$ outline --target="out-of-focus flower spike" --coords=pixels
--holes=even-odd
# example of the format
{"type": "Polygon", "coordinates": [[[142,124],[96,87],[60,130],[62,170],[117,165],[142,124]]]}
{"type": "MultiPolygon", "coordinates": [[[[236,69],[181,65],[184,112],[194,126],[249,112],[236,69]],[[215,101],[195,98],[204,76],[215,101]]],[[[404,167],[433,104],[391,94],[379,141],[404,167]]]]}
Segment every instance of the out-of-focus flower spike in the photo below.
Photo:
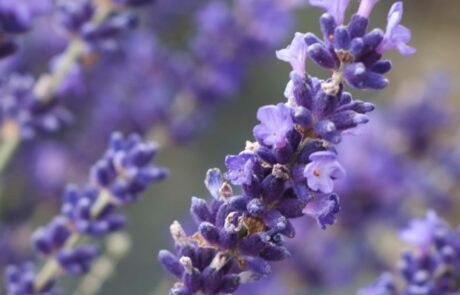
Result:
{"type": "MultiPolygon", "coordinates": [[[[119,133],[115,132],[111,138],[109,146],[103,156],[91,170],[88,182],[84,187],[68,186],[63,195],[60,213],[46,226],[37,229],[32,238],[35,249],[38,253],[43,255],[46,260],[41,270],[37,272],[33,269],[16,266],[10,267],[10,272],[6,275],[5,280],[9,295],[38,294],[62,294],[54,289],[54,282],[58,274],[64,273],[74,275],[81,275],[86,273],[90,270],[92,262],[99,253],[99,248],[95,244],[82,245],[83,239],[101,237],[121,229],[125,223],[124,215],[116,211],[117,207],[130,204],[138,199],[139,194],[143,192],[149,184],[156,182],[164,178],[167,173],[166,169],[150,166],[156,152],[157,146],[151,143],[143,143],[139,136],[124,137],[119,133]]],[[[164,261],[171,263],[166,254],[164,261]]],[[[196,210],[201,216],[203,210],[196,210]]]]}

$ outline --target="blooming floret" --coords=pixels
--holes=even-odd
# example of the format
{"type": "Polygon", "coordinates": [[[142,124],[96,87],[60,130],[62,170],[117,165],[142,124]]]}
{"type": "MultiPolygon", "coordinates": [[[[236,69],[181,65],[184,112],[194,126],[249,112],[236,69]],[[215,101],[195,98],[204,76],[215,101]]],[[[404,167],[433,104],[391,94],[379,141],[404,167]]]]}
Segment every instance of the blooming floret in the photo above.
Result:
{"type": "Polygon", "coordinates": [[[285,104],[279,104],[275,106],[276,105],[265,106],[260,108],[257,113],[257,119],[262,123],[255,127],[253,131],[256,138],[261,140],[264,144],[270,147],[275,147],[279,148],[284,147],[287,143],[286,135],[293,129],[293,123],[290,110],[285,104]]]}
{"type": "Polygon", "coordinates": [[[297,32],[294,38],[289,46],[283,49],[276,51],[277,58],[283,61],[290,63],[295,73],[301,76],[305,76],[305,66],[307,55],[307,45],[305,42],[305,34],[299,33],[297,32]]]}
{"type": "Polygon", "coordinates": [[[255,163],[255,154],[243,153],[242,154],[235,156],[230,155],[226,157],[225,161],[228,171],[224,176],[231,181],[235,185],[250,184],[252,181],[252,174],[255,163]]]}
{"type": "Polygon", "coordinates": [[[304,172],[304,175],[307,179],[308,186],[313,190],[328,194],[333,191],[333,181],[341,178],[345,176],[345,171],[337,160],[335,153],[328,151],[320,151],[312,154],[309,158],[312,162],[307,165],[304,172]]]}

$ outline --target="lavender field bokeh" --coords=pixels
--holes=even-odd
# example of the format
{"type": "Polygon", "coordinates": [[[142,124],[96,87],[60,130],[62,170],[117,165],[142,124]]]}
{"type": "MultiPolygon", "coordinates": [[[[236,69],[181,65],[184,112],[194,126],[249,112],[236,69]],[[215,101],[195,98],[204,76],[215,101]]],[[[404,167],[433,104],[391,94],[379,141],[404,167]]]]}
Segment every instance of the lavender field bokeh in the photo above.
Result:
{"type": "MultiPolygon", "coordinates": [[[[174,282],[157,261],[158,250],[171,248],[169,226],[177,218],[188,231],[190,200],[192,196],[207,198],[209,194],[203,183],[208,168],[217,167],[226,172],[225,155],[237,153],[252,136],[257,110],[262,105],[281,102],[290,68],[275,58],[275,51],[287,46],[296,31],[319,33],[318,19],[323,11],[309,6],[307,1],[229,1],[229,7],[237,7],[240,17],[238,25],[233,24],[219,1],[177,1],[158,0],[140,7],[135,5],[119,15],[107,32],[65,24],[51,9],[36,18],[34,28],[26,33],[8,35],[18,46],[17,52],[0,60],[1,99],[6,101],[11,72],[26,77],[15,86],[27,88],[27,74],[35,78],[50,70],[52,58],[64,50],[72,36],[81,35],[90,47],[77,66],[71,69],[61,87],[55,90],[57,102],[50,117],[38,116],[38,121],[26,121],[21,127],[23,139],[2,173],[0,191],[2,220],[0,246],[6,249],[0,261],[2,265],[31,257],[30,235],[36,227],[47,223],[59,210],[59,202],[66,183],[85,183],[90,166],[102,155],[111,132],[117,130],[127,133],[137,132],[160,143],[154,164],[169,168],[168,178],[146,190],[139,204],[127,207],[125,231],[131,236],[131,246],[97,294],[167,294],[174,282]],[[137,18],[138,26],[130,26],[132,12],[137,18]],[[260,5],[251,8],[249,2],[260,5]]],[[[424,217],[429,207],[455,227],[458,223],[460,188],[460,133],[457,95],[460,64],[456,55],[460,40],[456,29],[460,22],[456,13],[460,6],[453,1],[404,0],[404,25],[412,30],[411,45],[417,48],[417,53],[409,57],[390,52],[393,69],[387,76],[391,84],[382,91],[351,91],[355,97],[376,104],[376,110],[369,114],[371,121],[344,138],[339,159],[348,174],[336,184],[343,206],[336,223],[325,231],[318,228],[315,220],[305,218],[294,223],[298,237],[286,245],[293,256],[273,266],[274,276],[240,289],[237,294],[353,294],[376,279],[383,270],[396,270],[400,253],[409,246],[398,238],[399,229],[406,228],[411,219],[424,217]]],[[[387,12],[394,2],[383,0],[376,5],[370,21],[373,27],[385,28],[387,12]]],[[[77,278],[65,278],[59,285],[70,294],[81,283],[77,278]]],[[[327,72],[308,62],[307,72],[325,79],[327,72]]],[[[354,12],[359,1],[349,1],[354,12]]],[[[12,114],[22,122],[21,115],[12,114]]],[[[66,9],[57,11],[65,15],[66,9]]]]}

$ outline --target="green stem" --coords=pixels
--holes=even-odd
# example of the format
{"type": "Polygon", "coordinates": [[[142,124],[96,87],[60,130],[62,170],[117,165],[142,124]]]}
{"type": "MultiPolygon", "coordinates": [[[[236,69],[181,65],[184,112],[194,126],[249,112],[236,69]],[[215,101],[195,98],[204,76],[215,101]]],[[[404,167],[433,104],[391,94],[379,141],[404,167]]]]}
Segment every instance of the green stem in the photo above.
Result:
{"type": "MultiPolygon", "coordinates": [[[[45,86],[41,93],[37,93],[37,95],[41,101],[46,102],[52,99],[53,96],[56,92],[62,82],[69,73],[74,65],[80,57],[84,54],[85,50],[85,45],[83,41],[79,38],[75,37],[68,46],[62,56],[58,66],[52,74],[47,74],[42,76],[41,79],[43,79],[47,82],[44,82],[45,86]]],[[[111,5],[99,5],[97,10],[91,22],[92,24],[96,26],[105,20],[107,16],[111,13],[112,9],[111,5]]]]}
{"type": "Polygon", "coordinates": [[[0,145],[0,173],[2,173],[3,172],[10,161],[13,155],[17,149],[21,141],[20,136],[18,135],[14,135],[3,140],[0,145]]]}
{"type": "MultiPolygon", "coordinates": [[[[49,281],[59,273],[61,269],[57,260],[55,256],[53,256],[46,262],[40,271],[37,275],[34,284],[34,289],[38,292],[42,290],[48,283],[49,281]]],[[[64,247],[65,248],[72,248],[80,242],[82,237],[77,233],[73,233],[68,239],[64,247]]]]}
{"type": "Polygon", "coordinates": [[[42,268],[39,274],[37,275],[34,287],[37,292],[41,291],[50,280],[53,277],[60,271],[60,267],[57,261],[53,258],[53,259],[49,260],[42,268]]]}
{"type": "Polygon", "coordinates": [[[80,39],[76,38],[71,41],[71,42],[62,56],[58,66],[54,72],[50,75],[46,74],[41,77],[41,79],[46,79],[46,84],[44,91],[41,93],[36,93],[40,101],[47,102],[51,100],[62,82],[71,70],[73,66],[79,58],[84,52],[85,47],[83,42],[80,39]]]}
{"type": "Polygon", "coordinates": [[[95,219],[99,216],[102,211],[107,205],[111,203],[112,197],[108,190],[106,189],[102,189],[98,196],[98,197],[91,210],[91,217],[95,219]]]}

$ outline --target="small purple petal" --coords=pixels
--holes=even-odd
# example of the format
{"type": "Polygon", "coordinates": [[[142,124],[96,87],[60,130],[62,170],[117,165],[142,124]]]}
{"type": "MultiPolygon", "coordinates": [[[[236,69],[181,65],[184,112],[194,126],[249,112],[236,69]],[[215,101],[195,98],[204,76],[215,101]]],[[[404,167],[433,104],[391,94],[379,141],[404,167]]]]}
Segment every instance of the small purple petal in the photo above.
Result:
{"type": "Polygon", "coordinates": [[[271,147],[281,148],[287,145],[286,135],[292,130],[294,126],[290,108],[283,104],[279,104],[277,105],[272,105],[261,107],[257,113],[257,118],[262,123],[256,126],[253,131],[255,137],[264,144],[271,147]]]}
{"type": "Polygon", "coordinates": [[[219,199],[220,195],[219,196],[219,192],[223,184],[223,178],[220,170],[216,168],[212,169],[209,169],[206,176],[205,183],[206,186],[208,190],[215,199],[219,199]]]}
{"type": "Polygon", "coordinates": [[[229,180],[235,185],[251,184],[252,180],[253,169],[255,164],[255,154],[243,153],[236,156],[232,155],[226,156],[225,163],[228,169],[228,173],[225,173],[225,177],[229,180]]]}
{"type": "Polygon", "coordinates": [[[343,168],[337,160],[335,153],[328,151],[319,151],[311,154],[309,158],[312,161],[305,168],[304,175],[307,179],[307,183],[310,188],[315,191],[319,191],[327,194],[332,193],[334,184],[333,180],[341,178],[345,176],[345,172],[343,168]]]}
{"type": "Polygon", "coordinates": [[[307,45],[305,41],[305,34],[297,32],[295,36],[290,45],[283,49],[276,51],[277,58],[283,61],[290,63],[294,71],[301,76],[305,76],[305,64],[307,56],[307,45]]]}
{"type": "Polygon", "coordinates": [[[400,24],[403,14],[403,2],[396,2],[391,8],[388,15],[386,32],[384,39],[377,48],[377,52],[382,54],[383,53],[396,48],[402,55],[410,55],[415,53],[416,49],[406,44],[411,41],[411,31],[407,28],[400,24]]]}
{"type": "Polygon", "coordinates": [[[335,223],[336,217],[340,210],[339,197],[335,194],[331,194],[333,195],[328,195],[318,196],[312,199],[303,210],[303,213],[312,217],[315,218],[322,229],[326,229],[326,225],[331,225],[335,223]]]}

